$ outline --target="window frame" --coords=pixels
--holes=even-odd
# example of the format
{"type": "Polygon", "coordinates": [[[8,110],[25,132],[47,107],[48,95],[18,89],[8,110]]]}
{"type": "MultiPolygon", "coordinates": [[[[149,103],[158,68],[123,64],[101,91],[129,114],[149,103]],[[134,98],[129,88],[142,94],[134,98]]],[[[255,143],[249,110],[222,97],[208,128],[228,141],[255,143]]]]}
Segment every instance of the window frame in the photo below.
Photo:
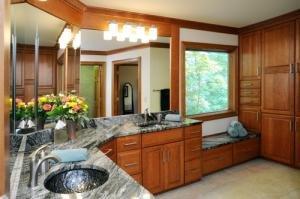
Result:
{"type": "Polygon", "coordinates": [[[209,44],[205,43],[185,42],[181,42],[181,65],[180,74],[181,72],[180,78],[181,82],[180,93],[181,98],[180,103],[180,111],[184,117],[205,121],[224,118],[233,116],[237,116],[237,110],[238,92],[237,88],[238,82],[238,47],[229,45],[209,44]],[[185,75],[185,50],[205,51],[212,52],[225,52],[229,54],[229,78],[228,76],[229,82],[229,106],[228,110],[192,115],[186,115],[185,90],[186,92],[185,75]]]}

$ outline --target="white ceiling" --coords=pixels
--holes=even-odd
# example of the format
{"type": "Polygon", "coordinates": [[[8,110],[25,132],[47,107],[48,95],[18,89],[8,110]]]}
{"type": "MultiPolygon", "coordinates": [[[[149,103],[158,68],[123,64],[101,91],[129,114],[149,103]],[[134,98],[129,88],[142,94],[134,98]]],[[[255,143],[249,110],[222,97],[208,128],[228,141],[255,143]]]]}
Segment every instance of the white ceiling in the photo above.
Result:
{"type": "Polygon", "coordinates": [[[58,37],[62,30],[65,25],[65,22],[53,16],[30,5],[26,3],[20,4],[13,4],[11,7],[12,31],[16,25],[17,39],[17,43],[24,44],[29,44],[33,45],[34,43],[36,29],[38,28],[40,40],[40,46],[54,46],[58,37]]]}
{"type": "MultiPolygon", "coordinates": [[[[115,39],[108,41],[103,39],[103,31],[95,30],[82,29],[81,32],[81,50],[103,51],[108,51],[127,47],[134,46],[141,44],[141,41],[132,43],[128,41],[120,42],[115,39]]],[[[170,38],[166,37],[158,37],[158,39],[154,42],[168,43],[170,42],[170,38]]]]}
{"type": "Polygon", "coordinates": [[[141,13],[189,20],[209,23],[230,26],[238,28],[252,24],[271,18],[293,11],[300,8],[300,0],[137,0],[79,0],[87,5],[91,6],[108,8],[141,13]]]}

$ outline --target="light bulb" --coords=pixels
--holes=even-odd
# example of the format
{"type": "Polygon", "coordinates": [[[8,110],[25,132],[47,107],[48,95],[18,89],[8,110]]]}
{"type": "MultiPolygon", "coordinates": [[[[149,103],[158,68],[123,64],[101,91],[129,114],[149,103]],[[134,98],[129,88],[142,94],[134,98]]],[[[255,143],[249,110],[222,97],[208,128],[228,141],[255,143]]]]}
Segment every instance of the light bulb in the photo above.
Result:
{"type": "Polygon", "coordinates": [[[141,37],[141,42],[144,43],[149,43],[149,39],[148,35],[144,35],[142,39],[141,37]]]}
{"type": "Polygon", "coordinates": [[[75,36],[73,40],[73,41],[72,45],[74,49],[76,49],[80,47],[81,43],[81,33],[79,30],[78,32],[75,36]]]}
{"type": "Polygon", "coordinates": [[[117,37],[117,41],[125,41],[125,37],[123,33],[121,32],[119,33],[118,33],[117,37]]]}
{"type": "Polygon", "coordinates": [[[136,33],[138,38],[141,39],[144,37],[145,33],[145,27],[139,25],[139,26],[136,27],[136,33]]]}
{"type": "Polygon", "coordinates": [[[124,24],[123,29],[123,34],[125,38],[129,38],[132,32],[132,26],[129,24],[124,24]]]}
{"type": "Polygon", "coordinates": [[[138,38],[136,34],[134,33],[132,33],[129,38],[129,42],[137,42],[138,40],[138,38]]]}
{"type": "Polygon", "coordinates": [[[66,47],[72,38],[72,32],[70,28],[65,28],[60,36],[59,40],[60,48],[62,49],[66,48],[66,47]]]}
{"type": "Polygon", "coordinates": [[[112,40],[112,35],[110,31],[104,31],[104,38],[103,36],[104,40],[112,40]]]}
{"type": "Polygon", "coordinates": [[[109,31],[110,31],[112,36],[117,36],[118,34],[118,24],[115,22],[113,21],[109,23],[109,31]]]}
{"type": "Polygon", "coordinates": [[[149,29],[149,39],[152,40],[157,40],[157,28],[155,26],[151,26],[149,29]]]}

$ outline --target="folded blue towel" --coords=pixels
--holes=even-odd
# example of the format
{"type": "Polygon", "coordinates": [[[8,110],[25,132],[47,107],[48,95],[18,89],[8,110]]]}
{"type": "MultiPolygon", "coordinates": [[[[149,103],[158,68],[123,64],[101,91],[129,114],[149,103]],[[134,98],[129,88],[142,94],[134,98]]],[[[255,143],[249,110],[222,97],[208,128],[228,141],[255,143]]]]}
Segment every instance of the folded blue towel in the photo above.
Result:
{"type": "Polygon", "coordinates": [[[240,122],[236,121],[232,121],[230,124],[230,126],[234,128],[238,128],[242,126],[242,124],[240,122]]]}
{"type": "Polygon", "coordinates": [[[228,129],[228,131],[227,131],[231,138],[232,137],[239,137],[239,133],[238,130],[230,126],[228,129]]]}
{"type": "Polygon", "coordinates": [[[66,163],[67,162],[73,162],[84,161],[88,159],[88,153],[87,149],[83,148],[78,148],[80,149],[74,149],[58,150],[54,150],[51,152],[52,154],[57,156],[60,157],[61,161],[62,162],[66,163]]]}
{"type": "Polygon", "coordinates": [[[168,114],[165,116],[165,120],[168,121],[180,122],[181,120],[181,116],[178,114],[168,114]]]}
{"type": "Polygon", "coordinates": [[[240,122],[236,121],[232,121],[230,124],[229,128],[228,129],[228,134],[232,137],[244,137],[248,135],[248,132],[247,131],[240,122]]]}

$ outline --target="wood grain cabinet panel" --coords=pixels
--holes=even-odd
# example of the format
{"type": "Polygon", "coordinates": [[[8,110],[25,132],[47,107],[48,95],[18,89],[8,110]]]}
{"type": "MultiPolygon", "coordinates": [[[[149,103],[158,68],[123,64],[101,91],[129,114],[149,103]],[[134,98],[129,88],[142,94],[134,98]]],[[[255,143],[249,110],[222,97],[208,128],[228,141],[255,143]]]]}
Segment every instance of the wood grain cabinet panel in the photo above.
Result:
{"type": "Polygon", "coordinates": [[[197,125],[189,126],[184,128],[184,137],[187,138],[192,138],[202,136],[202,125],[200,124],[201,125],[197,125]]]}
{"type": "Polygon", "coordinates": [[[162,133],[163,132],[156,132],[144,134],[142,136],[142,147],[146,147],[164,144],[183,140],[184,136],[183,132],[183,128],[178,128],[174,129],[166,130],[162,133]]]}
{"type": "Polygon", "coordinates": [[[184,143],[182,140],[181,142],[177,142],[164,145],[164,149],[166,153],[166,158],[164,164],[165,189],[169,189],[177,187],[184,184],[184,143]]]}
{"type": "Polygon", "coordinates": [[[203,151],[203,161],[202,168],[203,174],[208,174],[221,169],[231,166],[233,163],[232,144],[230,144],[228,145],[222,146],[215,149],[214,149],[203,151]]]}
{"type": "Polygon", "coordinates": [[[296,77],[295,94],[295,115],[299,117],[300,115],[300,20],[297,20],[296,25],[296,63],[295,67],[296,77]]]}
{"type": "Polygon", "coordinates": [[[240,103],[241,105],[256,106],[260,105],[260,98],[258,97],[240,97],[240,103]]]}
{"type": "Polygon", "coordinates": [[[141,148],[141,135],[133,135],[131,136],[126,136],[117,138],[117,151],[120,152],[132,150],[139,149],[141,148]]]}
{"type": "Polygon", "coordinates": [[[240,96],[243,97],[260,97],[260,89],[241,89],[240,92],[240,96]]]}
{"type": "Polygon", "coordinates": [[[160,192],[164,190],[164,168],[163,155],[165,159],[164,149],[163,144],[159,146],[150,147],[142,149],[142,166],[143,186],[151,192],[156,193],[160,192]]]}
{"type": "Polygon", "coordinates": [[[257,31],[255,32],[248,33],[240,36],[240,78],[241,80],[254,79],[260,79],[261,71],[261,31],[257,31]]]}
{"type": "Polygon", "coordinates": [[[233,144],[233,162],[234,164],[238,164],[254,158],[259,156],[260,150],[260,139],[258,138],[254,139],[251,139],[243,141],[236,143],[233,144]]]}
{"type": "Polygon", "coordinates": [[[142,174],[135,174],[137,175],[132,175],[132,178],[136,180],[139,184],[142,184],[142,174]]]}
{"type": "Polygon", "coordinates": [[[300,117],[296,117],[295,128],[295,166],[299,168],[300,168],[300,117]]]}
{"type": "Polygon", "coordinates": [[[197,158],[190,161],[185,162],[185,182],[186,184],[194,181],[200,180],[202,176],[202,162],[200,158],[197,158]]]}
{"type": "Polygon", "coordinates": [[[294,111],[294,70],[293,66],[294,62],[294,22],[289,22],[281,24],[264,29],[263,34],[263,61],[262,96],[262,112],[268,113],[272,113],[289,115],[293,115],[294,111]]]}
{"type": "Polygon", "coordinates": [[[257,89],[261,88],[261,81],[259,80],[244,80],[240,81],[240,88],[243,89],[257,89]]]}
{"type": "Polygon", "coordinates": [[[262,114],[262,131],[261,140],[262,154],[264,157],[288,164],[292,164],[294,156],[294,117],[290,116],[279,115],[269,114],[262,114]]]}
{"type": "Polygon", "coordinates": [[[240,110],[239,111],[239,120],[247,130],[255,132],[257,132],[257,133],[261,131],[261,114],[259,110],[251,109],[242,109],[240,110]]]}
{"type": "Polygon", "coordinates": [[[132,150],[130,151],[122,152],[117,154],[117,162],[120,167],[129,174],[132,175],[133,175],[137,174],[141,172],[141,150],[132,150]]]}
{"type": "Polygon", "coordinates": [[[194,138],[185,140],[185,158],[184,156],[185,161],[189,161],[195,159],[199,159],[201,158],[202,150],[202,138],[200,137],[196,138],[194,138]]]}
{"type": "Polygon", "coordinates": [[[112,140],[103,145],[99,147],[99,151],[100,150],[108,157],[113,161],[116,162],[116,153],[117,155],[116,146],[116,141],[114,140],[112,140]]]}

